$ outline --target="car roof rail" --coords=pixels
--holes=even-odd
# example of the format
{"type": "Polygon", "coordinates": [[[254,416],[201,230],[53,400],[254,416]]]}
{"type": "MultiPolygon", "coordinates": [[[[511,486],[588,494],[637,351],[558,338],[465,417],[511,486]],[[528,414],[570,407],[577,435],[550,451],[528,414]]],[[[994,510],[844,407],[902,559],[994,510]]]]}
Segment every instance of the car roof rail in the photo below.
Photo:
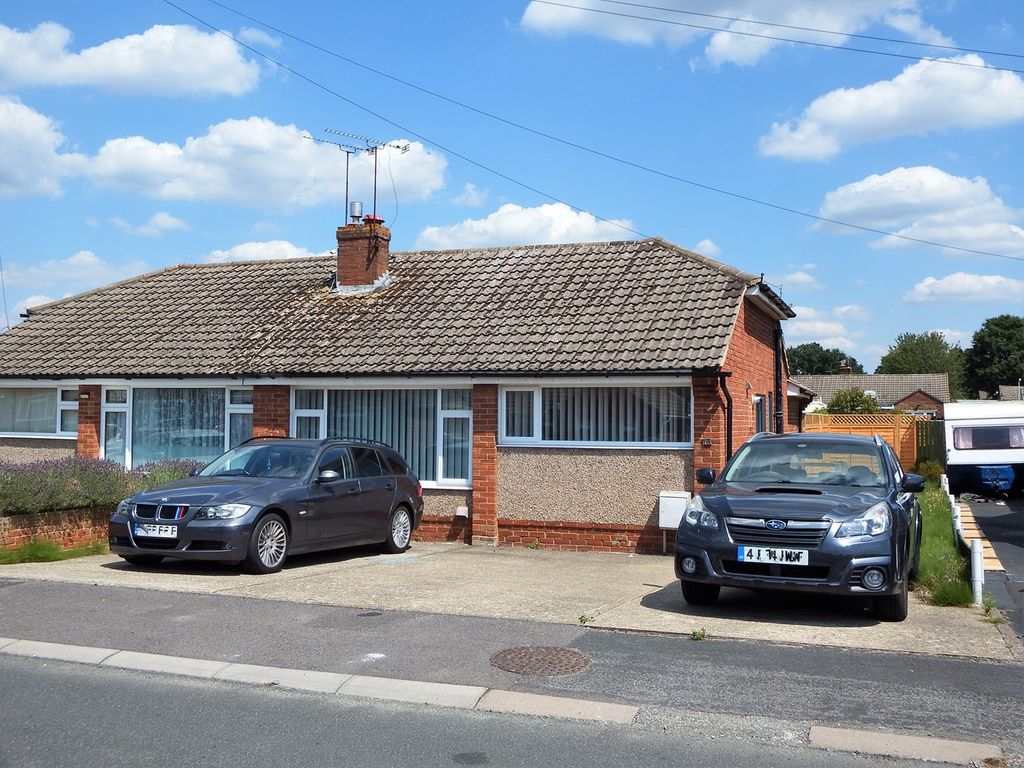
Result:
{"type": "Polygon", "coordinates": [[[335,437],[327,438],[326,441],[331,442],[344,442],[370,445],[394,450],[389,444],[379,441],[371,439],[358,437],[348,437],[342,436],[340,437],[335,437]]]}
{"type": "Polygon", "coordinates": [[[276,435],[262,435],[260,436],[254,436],[241,442],[236,447],[258,441],[271,440],[290,439],[286,436],[276,435]]]}

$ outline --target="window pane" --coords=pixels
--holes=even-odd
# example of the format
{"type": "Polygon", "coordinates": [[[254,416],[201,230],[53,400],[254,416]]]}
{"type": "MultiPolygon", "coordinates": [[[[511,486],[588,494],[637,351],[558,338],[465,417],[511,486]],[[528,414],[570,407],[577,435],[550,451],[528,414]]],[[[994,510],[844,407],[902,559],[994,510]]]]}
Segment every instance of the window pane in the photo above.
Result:
{"type": "Polygon", "coordinates": [[[65,409],[60,411],[60,432],[77,433],[78,419],[78,411],[73,409],[65,409]]]}
{"type": "Polygon", "coordinates": [[[122,411],[119,412],[109,412],[104,415],[105,426],[104,431],[104,455],[106,459],[125,464],[126,433],[127,413],[122,411]]]}
{"type": "Polygon", "coordinates": [[[45,433],[52,434],[56,431],[57,408],[57,390],[46,388],[0,388],[0,432],[25,433],[45,433]]]}
{"type": "Polygon", "coordinates": [[[229,415],[229,447],[234,447],[251,438],[252,436],[252,414],[244,413],[233,413],[229,415]]]}
{"type": "Polygon", "coordinates": [[[320,461],[318,472],[322,472],[326,470],[334,471],[338,473],[341,479],[349,479],[355,476],[348,448],[342,447],[330,448],[325,452],[320,461]]]}
{"type": "Polygon", "coordinates": [[[327,436],[332,437],[352,437],[376,440],[391,446],[408,461],[413,471],[422,480],[435,480],[437,459],[437,392],[433,389],[423,390],[329,390],[327,401],[327,436]]]}
{"type": "Polygon", "coordinates": [[[441,410],[470,410],[472,407],[472,389],[445,389],[441,391],[441,410]]]}
{"type": "Polygon", "coordinates": [[[544,441],[631,443],[678,443],[690,441],[690,396],[688,387],[584,387],[580,388],[543,388],[542,393],[542,437],[544,441]]]}
{"type": "Polygon", "coordinates": [[[306,439],[319,439],[320,435],[320,417],[314,416],[300,416],[296,418],[296,432],[295,437],[306,439]]]}
{"type": "Polygon", "coordinates": [[[323,391],[318,389],[295,389],[295,406],[296,410],[321,410],[323,407],[323,391]]]}
{"type": "Polygon", "coordinates": [[[355,466],[357,477],[377,477],[383,475],[376,450],[369,448],[363,448],[357,447],[351,449],[355,466]]]}
{"type": "Polygon", "coordinates": [[[252,390],[233,389],[229,391],[229,401],[231,405],[251,405],[253,402],[253,394],[252,390]]]}
{"type": "Polygon", "coordinates": [[[505,395],[505,433],[507,437],[534,437],[534,393],[530,391],[507,391],[505,395]]]}
{"type": "Polygon", "coordinates": [[[208,462],[224,452],[225,418],[224,390],[220,388],[184,389],[173,388],[142,388],[134,390],[132,410],[132,464],[136,466],[155,461],[178,459],[192,459],[208,462]]]}
{"type": "Polygon", "coordinates": [[[470,418],[445,418],[443,424],[443,449],[442,454],[443,478],[448,479],[468,480],[470,468],[470,453],[471,447],[470,418]]]}
{"type": "Polygon", "coordinates": [[[77,389],[65,389],[60,391],[60,400],[64,403],[77,403],[79,399],[77,389]]]}
{"type": "Polygon", "coordinates": [[[109,404],[126,404],[128,401],[128,391],[123,389],[121,390],[107,390],[105,394],[105,401],[109,404]]]}

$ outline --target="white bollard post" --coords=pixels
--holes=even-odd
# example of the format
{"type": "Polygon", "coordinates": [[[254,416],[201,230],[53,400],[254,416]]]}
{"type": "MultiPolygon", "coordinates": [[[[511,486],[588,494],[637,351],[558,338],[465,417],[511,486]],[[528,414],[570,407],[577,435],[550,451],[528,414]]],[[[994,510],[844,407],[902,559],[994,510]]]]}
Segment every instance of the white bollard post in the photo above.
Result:
{"type": "Polygon", "coordinates": [[[971,544],[971,576],[973,595],[973,601],[975,606],[982,606],[982,600],[984,580],[983,547],[980,539],[972,539],[971,544]]]}

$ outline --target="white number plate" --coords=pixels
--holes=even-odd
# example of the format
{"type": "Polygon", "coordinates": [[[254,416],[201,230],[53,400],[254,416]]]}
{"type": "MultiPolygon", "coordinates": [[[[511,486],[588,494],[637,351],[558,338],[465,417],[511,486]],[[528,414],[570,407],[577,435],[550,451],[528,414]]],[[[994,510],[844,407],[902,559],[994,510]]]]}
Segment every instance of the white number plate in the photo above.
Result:
{"type": "Polygon", "coordinates": [[[134,535],[148,537],[177,539],[177,526],[163,525],[141,524],[136,523],[134,527],[134,535]]]}
{"type": "Polygon", "coordinates": [[[805,566],[809,564],[809,552],[805,550],[800,550],[743,546],[739,546],[737,558],[740,562],[749,562],[785,565],[800,565],[805,566]]]}

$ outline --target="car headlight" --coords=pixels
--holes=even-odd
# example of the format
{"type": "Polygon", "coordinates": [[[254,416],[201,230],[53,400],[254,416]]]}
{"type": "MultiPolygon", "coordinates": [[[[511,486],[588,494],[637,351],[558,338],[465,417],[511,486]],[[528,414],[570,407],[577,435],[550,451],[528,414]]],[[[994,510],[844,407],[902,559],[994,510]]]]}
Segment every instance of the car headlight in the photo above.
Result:
{"type": "Polygon", "coordinates": [[[689,525],[697,525],[715,530],[719,530],[719,523],[717,517],[710,511],[705,506],[700,495],[696,495],[690,502],[687,507],[683,517],[684,522],[689,525]]]}
{"type": "Polygon", "coordinates": [[[880,503],[873,506],[854,519],[843,523],[836,533],[836,538],[870,535],[879,535],[888,531],[891,525],[891,513],[885,503],[880,503]]]}
{"type": "Polygon", "coordinates": [[[135,512],[135,504],[131,503],[130,499],[125,499],[118,503],[116,510],[116,514],[129,517],[135,512]]]}
{"type": "Polygon", "coordinates": [[[253,506],[242,504],[229,503],[215,506],[202,507],[197,513],[195,519],[199,520],[204,519],[217,519],[222,520],[239,518],[243,516],[251,510],[253,506]]]}

